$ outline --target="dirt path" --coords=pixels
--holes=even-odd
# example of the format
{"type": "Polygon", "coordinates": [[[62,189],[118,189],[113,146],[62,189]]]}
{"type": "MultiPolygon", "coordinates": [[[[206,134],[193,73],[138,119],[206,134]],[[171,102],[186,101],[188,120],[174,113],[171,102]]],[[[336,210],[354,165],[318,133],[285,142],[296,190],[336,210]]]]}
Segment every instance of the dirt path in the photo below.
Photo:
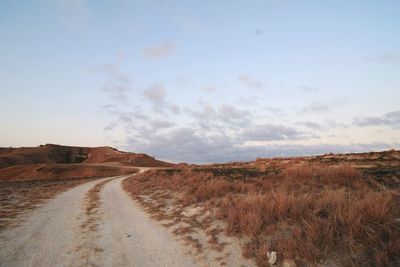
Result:
{"type": "Polygon", "coordinates": [[[126,193],[121,186],[121,182],[125,177],[106,178],[86,183],[61,194],[47,204],[35,210],[21,225],[16,228],[7,229],[0,233],[0,266],[159,266],[194,266],[193,260],[183,252],[182,247],[167,230],[149,218],[126,193]]]}

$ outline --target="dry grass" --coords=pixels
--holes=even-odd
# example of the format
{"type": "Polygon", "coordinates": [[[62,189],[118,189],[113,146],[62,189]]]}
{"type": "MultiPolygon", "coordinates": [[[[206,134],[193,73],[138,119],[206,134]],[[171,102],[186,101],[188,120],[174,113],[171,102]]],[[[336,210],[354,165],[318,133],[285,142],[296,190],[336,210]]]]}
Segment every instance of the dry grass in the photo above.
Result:
{"type": "Polygon", "coordinates": [[[202,253],[203,249],[203,247],[199,241],[200,240],[196,239],[189,235],[187,235],[183,237],[184,243],[185,241],[185,245],[190,245],[194,248],[195,248],[197,254],[198,254],[202,253]]]}
{"type": "Polygon", "coordinates": [[[99,210],[99,208],[101,204],[100,197],[100,193],[103,188],[105,184],[114,179],[108,179],[98,183],[87,192],[85,199],[85,206],[86,220],[82,223],[81,228],[85,229],[89,229],[91,231],[96,231],[97,229],[97,222],[100,217],[99,210]]]}
{"type": "Polygon", "coordinates": [[[17,216],[35,208],[44,203],[58,194],[83,183],[93,179],[85,179],[45,180],[9,182],[0,182],[0,230],[9,225],[11,225],[17,221],[17,216]]]}
{"type": "Polygon", "coordinates": [[[25,213],[52,198],[58,194],[71,188],[81,184],[95,179],[96,178],[113,176],[136,173],[139,169],[122,167],[81,164],[29,164],[27,165],[20,165],[2,168],[0,170],[0,230],[18,221],[18,215],[25,213]]]}
{"type": "MultiPolygon", "coordinates": [[[[287,165],[280,169],[275,166],[273,172],[264,167],[261,171],[237,168],[209,169],[184,169],[153,171],[128,178],[124,182],[124,188],[161,219],[169,218],[179,222],[183,220],[181,211],[188,207],[198,206],[209,212],[214,220],[222,220],[225,224],[224,233],[249,240],[243,247],[243,256],[254,258],[259,266],[267,266],[267,252],[273,250],[278,252],[279,260],[293,259],[301,266],[331,260],[342,266],[400,266],[400,196],[398,187],[390,189],[379,183],[379,179],[367,176],[350,166],[344,165],[325,165],[314,163],[287,165]],[[172,196],[174,200],[173,205],[177,211],[173,215],[165,209],[172,196]]],[[[211,226],[195,216],[190,225],[206,229],[211,226]]],[[[215,232],[209,231],[210,243],[217,242],[215,232]]]]}
{"type": "Polygon", "coordinates": [[[45,180],[54,180],[78,178],[91,178],[108,177],[122,175],[127,175],[138,172],[136,168],[117,166],[107,166],[91,164],[29,164],[25,165],[19,165],[2,168],[0,170],[0,182],[22,181],[45,180]]]}

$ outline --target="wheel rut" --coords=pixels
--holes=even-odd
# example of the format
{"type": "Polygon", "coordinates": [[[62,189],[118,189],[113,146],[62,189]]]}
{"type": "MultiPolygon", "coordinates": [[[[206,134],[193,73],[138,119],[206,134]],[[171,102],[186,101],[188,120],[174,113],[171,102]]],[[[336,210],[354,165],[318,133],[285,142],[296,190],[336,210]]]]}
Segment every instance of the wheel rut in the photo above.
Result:
{"type": "Polygon", "coordinates": [[[110,266],[134,266],[138,267],[151,266],[197,266],[198,264],[187,254],[182,246],[173,235],[155,221],[146,213],[130,197],[123,189],[121,183],[126,177],[111,177],[85,183],[58,195],[46,204],[35,210],[17,227],[0,232],[0,237],[3,243],[0,250],[0,266],[44,266],[91,266],[95,267],[110,266]]]}

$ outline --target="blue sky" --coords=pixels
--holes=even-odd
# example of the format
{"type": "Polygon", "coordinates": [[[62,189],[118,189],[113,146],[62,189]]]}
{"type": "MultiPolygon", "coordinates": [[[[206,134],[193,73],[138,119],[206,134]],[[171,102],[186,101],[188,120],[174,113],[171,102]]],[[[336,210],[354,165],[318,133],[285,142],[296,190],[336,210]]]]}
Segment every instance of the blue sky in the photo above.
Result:
{"type": "Polygon", "coordinates": [[[164,1],[148,0],[126,1],[47,0],[33,1],[4,1],[0,2],[0,138],[0,146],[34,146],[46,143],[88,146],[108,145],[134,152],[144,152],[165,160],[196,162],[221,162],[235,160],[250,160],[260,157],[315,154],[319,153],[381,150],[400,147],[400,1],[164,1]]]}

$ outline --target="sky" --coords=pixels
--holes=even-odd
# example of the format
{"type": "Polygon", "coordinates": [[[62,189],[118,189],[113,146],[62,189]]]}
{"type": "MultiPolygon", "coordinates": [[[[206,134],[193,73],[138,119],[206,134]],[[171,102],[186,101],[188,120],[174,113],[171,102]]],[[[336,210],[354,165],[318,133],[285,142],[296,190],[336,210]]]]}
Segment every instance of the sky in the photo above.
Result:
{"type": "Polygon", "coordinates": [[[49,143],[83,146],[111,146],[126,151],[146,153],[160,159],[176,162],[204,163],[253,160],[259,157],[309,155],[333,152],[360,152],[400,148],[400,1],[345,0],[292,1],[286,0],[240,1],[116,0],[29,0],[23,1],[1,0],[0,8],[0,146],[8,147],[33,146],[49,143]]]}

